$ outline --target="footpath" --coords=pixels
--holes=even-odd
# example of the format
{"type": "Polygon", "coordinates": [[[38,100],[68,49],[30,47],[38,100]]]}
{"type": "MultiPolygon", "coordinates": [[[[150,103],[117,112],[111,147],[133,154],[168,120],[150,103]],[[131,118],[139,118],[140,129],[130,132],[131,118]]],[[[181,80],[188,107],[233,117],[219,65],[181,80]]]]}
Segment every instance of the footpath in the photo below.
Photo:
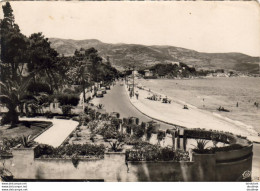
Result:
{"type": "Polygon", "coordinates": [[[79,123],[75,121],[71,120],[60,119],[56,119],[36,118],[21,118],[18,120],[25,121],[46,121],[51,122],[54,124],[50,128],[37,137],[34,141],[42,144],[46,144],[56,147],[60,146],[63,142],[71,133],[78,125],[79,123]]]}
{"type": "MultiPolygon", "coordinates": [[[[170,124],[177,125],[189,128],[199,128],[209,130],[215,130],[227,132],[231,132],[234,134],[245,136],[250,140],[256,142],[260,143],[260,138],[255,130],[251,128],[245,128],[242,124],[241,126],[235,123],[230,119],[222,118],[211,113],[207,111],[201,110],[191,105],[187,104],[188,109],[183,109],[184,106],[180,100],[176,100],[173,98],[168,97],[171,101],[171,103],[162,103],[162,101],[155,101],[146,98],[154,95],[158,95],[165,99],[166,95],[154,92],[152,90],[146,89],[135,88],[135,92],[139,91],[138,92],[139,95],[137,100],[136,96],[129,98],[132,105],[142,113],[154,119],[170,124]]],[[[128,91],[126,87],[126,91],[128,91]]]]}

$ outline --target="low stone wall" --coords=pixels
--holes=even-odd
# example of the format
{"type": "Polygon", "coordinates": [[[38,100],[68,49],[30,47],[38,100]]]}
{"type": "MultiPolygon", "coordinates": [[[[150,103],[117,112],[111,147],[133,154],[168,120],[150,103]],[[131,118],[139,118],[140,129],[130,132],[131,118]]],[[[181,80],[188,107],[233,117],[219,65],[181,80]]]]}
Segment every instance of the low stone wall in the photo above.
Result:
{"type": "Polygon", "coordinates": [[[198,175],[195,181],[251,181],[252,163],[252,155],[253,157],[252,149],[252,145],[248,145],[250,146],[237,150],[222,152],[217,152],[214,154],[193,154],[193,159],[195,164],[197,164],[194,170],[198,171],[198,175]]]}
{"type": "Polygon", "coordinates": [[[133,179],[130,180],[132,181],[153,182],[167,182],[186,181],[193,181],[193,177],[196,176],[193,169],[194,169],[195,163],[193,162],[175,162],[171,161],[159,162],[151,162],[142,161],[138,162],[128,162],[129,170],[129,174],[131,174],[133,179]]]}
{"type": "Polygon", "coordinates": [[[121,181],[125,182],[148,181],[227,181],[251,181],[252,159],[252,144],[243,149],[226,152],[219,152],[215,154],[193,154],[193,162],[182,162],[166,161],[162,162],[134,161],[126,161],[125,153],[110,152],[105,154],[103,159],[80,159],[78,166],[74,166],[71,159],[55,159],[35,158],[35,148],[25,149],[13,149],[12,151],[13,157],[8,159],[1,159],[0,170],[3,166],[11,172],[15,179],[71,179],[94,180],[102,180],[112,182],[116,182],[121,181]]]}
{"type": "Polygon", "coordinates": [[[251,145],[248,146],[238,150],[225,151],[221,151],[220,153],[220,151],[216,152],[216,159],[218,162],[225,161],[230,161],[240,159],[242,159],[250,155],[251,155],[253,147],[252,143],[251,145]]]}

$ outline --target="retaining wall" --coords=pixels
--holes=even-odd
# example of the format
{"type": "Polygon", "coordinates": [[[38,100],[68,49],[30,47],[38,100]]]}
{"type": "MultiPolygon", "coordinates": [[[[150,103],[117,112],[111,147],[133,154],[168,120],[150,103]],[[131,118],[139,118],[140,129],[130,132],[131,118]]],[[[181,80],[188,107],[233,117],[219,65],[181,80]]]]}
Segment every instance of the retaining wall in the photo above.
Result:
{"type": "Polygon", "coordinates": [[[233,151],[228,154],[234,153],[232,160],[227,161],[226,159],[221,161],[217,160],[221,158],[224,159],[224,156],[228,156],[224,151],[216,154],[193,154],[193,162],[175,162],[171,161],[157,162],[140,161],[136,162],[125,161],[125,153],[105,153],[104,159],[81,159],[77,167],[74,166],[71,159],[46,159],[34,158],[34,149],[13,149],[13,157],[9,159],[1,159],[0,169],[4,161],[4,166],[12,173],[15,179],[66,179],[101,180],[115,182],[122,181],[126,182],[145,181],[223,181],[250,181],[251,177],[250,173],[252,169],[252,145],[244,149],[241,155],[238,155],[239,151],[233,151]]]}

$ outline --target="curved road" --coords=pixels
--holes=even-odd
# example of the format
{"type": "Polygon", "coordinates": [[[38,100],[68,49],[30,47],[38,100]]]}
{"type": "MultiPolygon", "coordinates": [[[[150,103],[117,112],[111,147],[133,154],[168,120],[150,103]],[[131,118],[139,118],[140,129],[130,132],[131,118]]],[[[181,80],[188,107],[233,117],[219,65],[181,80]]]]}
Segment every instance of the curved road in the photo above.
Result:
{"type": "MultiPolygon", "coordinates": [[[[112,86],[111,90],[107,90],[107,94],[105,94],[103,98],[96,98],[92,101],[96,104],[100,103],[104,105],[104,109],[108,112],[119,112],[120,114],[120,118],[129,117],[138,117],[140,121],[140,122],[144,122],[151,121],[152,119],[143,114],[139,111],[130,103],[129,98],[126,91],[124,86],[120,86],[120,83],[117,83],[113,88],[112,86]]],[[[254,144],[253,149],[253,168],[252,177],[256,182],[256,177],[260,178],[260,145],[258,144],[254,144]]],[[[161,129],[169,129],[174,127],[171,125],[154,120],[155,121],[157,121],[160,125],[161,129]]]]}
{"type": "MultiPolygon", "coordinates": [[[[136,117],[139,118],[140,123],[141,122],[147,122],[153,120],[139,111],[130,103],[129,98],[126,91],[124,86],[120,86],[120,83],[116,83],[116,85],[109,90],[107,90],[107,94],[105,94],[103,98],[95,98],[94,103],[95,104],[96,104],[100,103],[104,105],[104,109],[108,112],[119,112],[120,114],[120,118],[136,117]]],[[[165,123],[154,120],[160,124],[161,129],[166,129],[173,128],[173,126],[165,123]]]]}

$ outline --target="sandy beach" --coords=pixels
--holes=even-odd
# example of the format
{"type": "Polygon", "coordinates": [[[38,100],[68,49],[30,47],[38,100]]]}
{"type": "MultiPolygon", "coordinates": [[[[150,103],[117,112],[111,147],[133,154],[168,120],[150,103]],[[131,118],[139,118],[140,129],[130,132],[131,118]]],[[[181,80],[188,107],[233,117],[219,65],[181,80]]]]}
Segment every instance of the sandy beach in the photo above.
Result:
{"type": "MultiPolygon", "coordinates": [[[[172,124],[183,126],[189,128],[201,128],[222,131],[227,132],[231,132],[235,134],[246,136],[251,140],[256,142],[260,142],[260,138],[256,130],[251,126],[238,121],[233,120],[221,115],[216,112],[212,112],[201,109],[177,98],[167,95],[161,93],[149,88],[146,86],[145,90],[138,89],[139,95],[139,99],[133,98],[130,99],[131,103],[141,112],[148,115],[152,118],[166,122],[172,124]],[[168,98],[172,100],[171,104],[166,104],[159,101],[153,101],[146,98],[154,94],[161,95],[162,98],[167,96],[168,98]],[[189,109],[182,109],[185,103],[189,109]],[[147,91],[150,89],[151,92],[147,91]]],[[[143,80],[139,80],[138,83],[141,84],[143,80]]]]}
{"type": "Polygon", "coordinates": [[[175,98],[175,100],[181,100],[194,106],[202,110],[208,111],[216,115],[226,118],[230,119],[239,124],[243,123],[247,127],[251,128],[252,127],[258,132],[260,133],[260,108],[255,107],[254,104],[256,102],[260,103],[260,79],[247,77],[248,78],[217,78],[195,79],[167,79],[145,80],[139,80],[143,85],[152,89],[153,90],[175,98]],[[232,112],[220,112],[215,109],[221,106],[227,109],[232,112]]]}

